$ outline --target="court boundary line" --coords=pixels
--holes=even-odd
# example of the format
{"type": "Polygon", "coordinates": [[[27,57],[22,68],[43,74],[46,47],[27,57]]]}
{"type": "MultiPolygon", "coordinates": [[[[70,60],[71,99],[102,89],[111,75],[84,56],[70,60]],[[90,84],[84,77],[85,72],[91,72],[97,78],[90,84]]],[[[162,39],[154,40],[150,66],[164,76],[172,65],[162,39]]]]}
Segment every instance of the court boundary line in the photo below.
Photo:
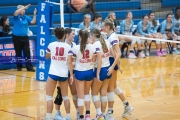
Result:
{"type": "Polygon", "coordinates": [[[0,108],[0,111],[7,113],[13,114],[25,117],[34,119],[35,120],[37,119],[34,117],[29,116],[17,113],[13,112],[5,111],[7,110],[1,110],[0,108]]]}

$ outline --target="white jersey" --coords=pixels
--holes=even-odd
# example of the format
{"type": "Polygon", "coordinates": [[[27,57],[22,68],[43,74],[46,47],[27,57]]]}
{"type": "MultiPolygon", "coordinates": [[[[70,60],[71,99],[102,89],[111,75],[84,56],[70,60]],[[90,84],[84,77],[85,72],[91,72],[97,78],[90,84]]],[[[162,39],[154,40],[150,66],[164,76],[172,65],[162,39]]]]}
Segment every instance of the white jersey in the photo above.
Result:
{"type": "Polygon", "coordinates": [[[83,55],[80,50],[80,45],[76,45],[72,50],[72,51],[68,53],[71,55],[73,55],[74,58],[76,58],[75,63],[75,67],[74,69],[78,71],[86,71],[92,69],[93,69],[92,63],[92,59],[94,55],[96,52],[96,51],[92,44],[86,44],[86,47],[83,55]]]}
{"type": "Polygon", "coordinates": [[[50,74],[62,77],[68,77],[68,67],[67,63],[68,53],[71,49],[71,46],[64,42],[53,42],[49,44],[47,49],[46,52],[51,54],[51,62],[50,66],[49,73],[50,74]]]}
{"type": "MultiPolygon", "coordinates": [[[[117,44],[119,45],[119,40],[117,34],[114,32],[112,32],[108,37],[107,35],[107,39],[110,43],[111,47],[112,47],[117,44]]],[[[110,57],[113,57],[111,54],[110,57]]]]}
{"type": "MultiPolygon", "coordinates": [[[[107,49],[105,53],[103,51],[102,46],[99,40],[97,41],[92,45],[94,46],[96,50],[99,49],[100,51],[98,52],[101,52],[102,58],[102,66],[100,67],[108,67],[110,64],[109,60],[110,52],[110,46],[111,46],[109,41],[105,40],[106,46],[107,44],[107,49]]],[[[97,64],[94,66],[97,67],[97,64]]]]}

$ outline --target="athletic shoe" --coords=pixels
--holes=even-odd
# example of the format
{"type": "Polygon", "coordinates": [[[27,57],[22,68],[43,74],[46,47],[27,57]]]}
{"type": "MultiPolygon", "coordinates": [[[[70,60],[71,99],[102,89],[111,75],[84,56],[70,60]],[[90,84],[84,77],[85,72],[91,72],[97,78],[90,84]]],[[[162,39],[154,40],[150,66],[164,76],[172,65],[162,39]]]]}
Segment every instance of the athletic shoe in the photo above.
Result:
{"type": "Polygon", "coordinates": [[[84,120],[84,118],[80,118],[77,120],[84,120]]]}
{"type": "Polygon", "coordinates": [[[46,120],[53,120],[52,117],[46,117],[46,120]]]}
{"type": "MultiPolygon", "coordinates": [[[[73,120],[71,118],[66,118],[65,120],[73,120]]],[[[60,120],[60,119],[57,119],[60,120]]],[[[64,120],[64,119],[63,119],[64,120]]]]}
{"type": "Polygon", "coordinates": [[[166,50],[162,50],[162,56],[166,56],[167,55],[166,50]]]}
{"type": "Polygon", "coordinates": [[[146,56],[149,56],[150,55],[149,50],[150,49],[146,49],[145,52],[146,56]]]}
{"type": "Polygon", "coordinates": [[[157,52],[157,56],[162,56],[162,53],[164,53],[158,50],[157,52]]]}
{"type": "Polygon", "coordinates": [[[58,110],[58,114],[57,112],[54,116],[54,120],[66,120],[61,114],[58,110]]]}
{"type": "Polygon", "coordinates": [[[76,112],[76,116],[77,120],[79,119],[79,114],[80,113],[76,112]]]}
{"type": "Polygon", "coordinates": [[[130,105],[126,106],[124,108],[124,113],[122,114],[123,118],[125,116],[134,110],[130,105]]]}
{"type": "Polygon", "coordinates": [[[129,53],[129,54],[128,58],[132,59],[136,59],[137,58],[134,53],[129,53]]]}
{"type": "Polygon", "coordinates": [[[175,54],[180,54],[180,51],[176,49],[175,51],[174,49],[172,53],[175,54]]]}
{"type": "Polygon", "coordinates": [[[114,119],[112,111],[108,110],[107,114],[104,116],[105,120],[114,120],[114,119]]]}
{"type": "Polygon", "coordinates": [[[90,115],[91,114],[86,114],[85,116],[85,120],[91,120],[90,115]]]}
{"type": "Polygon", "coordinates": [[[142,50],[140,53],[139,51],[138,57],[140,58],[144,58],[145,56],[144,52],[142,50]]]}
{"type": "Polygon", "coordinates": [[[101,113],[100,117],[99,115],[95,116],[97,117],[92,120],[105,120],[103,115],[101,113]]]}

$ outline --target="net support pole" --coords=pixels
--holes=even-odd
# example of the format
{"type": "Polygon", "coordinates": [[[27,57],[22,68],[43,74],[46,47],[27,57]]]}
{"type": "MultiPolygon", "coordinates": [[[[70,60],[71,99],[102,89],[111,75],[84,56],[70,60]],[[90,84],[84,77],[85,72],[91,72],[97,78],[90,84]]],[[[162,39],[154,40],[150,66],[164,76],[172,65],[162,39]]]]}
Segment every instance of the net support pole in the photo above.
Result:
{"type": "Polygon", "coordinates": [[[64,5],[63,0],[60,0],[60,15],[61,27],[64,27],[64,5]]]}

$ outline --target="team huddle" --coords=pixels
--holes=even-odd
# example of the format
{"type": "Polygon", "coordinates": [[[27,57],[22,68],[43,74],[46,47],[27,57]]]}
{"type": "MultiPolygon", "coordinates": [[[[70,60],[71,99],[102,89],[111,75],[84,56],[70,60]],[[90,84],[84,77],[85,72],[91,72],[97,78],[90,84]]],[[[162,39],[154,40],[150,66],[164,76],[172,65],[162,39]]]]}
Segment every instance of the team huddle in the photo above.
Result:
{"type": "Polygon", "coordinates": [[[103,23],[104,31],[108,35],[102,35],[99,29],[94,28],[89,32],[86,30],[81,29],[79,32],[79,45],[77,45],[73,42],[75,33],[72,29],[68,28],[66,29],[58,27],[54,29],[55,36],[57,37],[58,41],[50,43],[47,48],[46,53],[47,51],[46,58],[51,58],[51,62],[48,77],[46,89],[47,113],[46,120],[52,120],[53,102],[53,94],[57,84],[58,88],[58,93],[56,98],[54,102],[56,111],[54,117],[55,120],[71,120],[70,111],[70,102],[68,96],[68,85],[70,88],[74,105],[76,109],[77,119],[80,120],[91,120],[90,113],[90,105],[91,97],[93,102],[96,109],[96,115],[94,120],[114,120],[113,113],[114,97],[114,93],[119,97],[124,105],[124,112],[121,116],[125,116],[130,113],[133,109],[128,102],[125,97],[121,89],[116,84],[117,73],[118,69],[122,74],[123,71],[120,65],[119,59],[121,54],[119,48],[119,40],[117,35],[113,30],[114,26],[112,21],[106,19],[103,23]],[[66,118],[62,117],[60,110],[60,106],[63,100],[66,112],[66,118]],[[85,106],[86,111],[84,116],[84,105],[85,106]],[[108,105],[108,111],[105,110],[108,105]],[[100,99],[98,94],[100,93],[100,99]],[[91,39],[91,42],[88,41],[91,39]]]}

